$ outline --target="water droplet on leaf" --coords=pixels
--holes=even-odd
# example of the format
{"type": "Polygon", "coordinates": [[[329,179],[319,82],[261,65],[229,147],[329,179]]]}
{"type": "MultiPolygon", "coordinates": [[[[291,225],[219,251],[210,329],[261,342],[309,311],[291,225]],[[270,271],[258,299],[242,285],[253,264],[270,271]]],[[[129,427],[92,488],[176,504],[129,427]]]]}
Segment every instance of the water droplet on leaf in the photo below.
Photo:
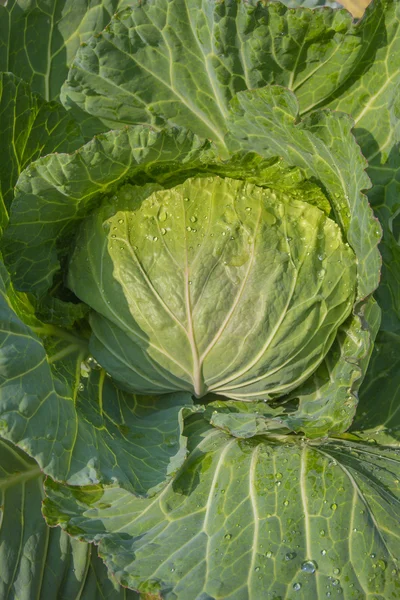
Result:
{"type": "Polygon", "coordinates": [[[168,215],[164,207],[162,207],[159,209],[158,216],[159,221],[164,222],[168,217],[168,215]]]}
{"type": "Polygon", "coordinates": [[[298,555],[294,552],[287,552],[285,556],[285,560],[288,561],[292,560],[298,555]]]}
{"type": "Polygon", "coordinates": [[[298,591],[300,590],[302,586],[301,585],[299,582],[295,582],[293,585],[293,590],[298,591]]]}
{"type": "Polygon", "coordinates": [[[304,561],[301,566],[301,570],[307,573],[315,573],[318,567],[316,562],[312,560],[306,560],[308,561],[304,561]]]}

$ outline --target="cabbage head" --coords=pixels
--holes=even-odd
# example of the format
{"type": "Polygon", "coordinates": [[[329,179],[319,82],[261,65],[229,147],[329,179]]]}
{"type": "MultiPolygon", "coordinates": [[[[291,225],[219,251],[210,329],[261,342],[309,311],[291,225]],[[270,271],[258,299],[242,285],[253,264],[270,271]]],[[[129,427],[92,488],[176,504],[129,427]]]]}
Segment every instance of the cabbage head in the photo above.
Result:
{"type": "Polygon", "coordinates": [[[92,330],[91,349],[93,356],[124,389],[147,394],[189,391],[199,398],[210,392],[245,401],[283,396],[303,383],[318,367],[331,347],[339,327],[349,315],[355,298],[356,262],[354,252],[344,240],[338,224],[317,206],[310,204],[299,195],[293,196],[238,179],[205,176],[188,178],[182,184],[165,189],[153,183],[145,186],[122,185],[109,200],[82,223],[68,267],[68,287],[93,310],[90,320],[92,330]]]}

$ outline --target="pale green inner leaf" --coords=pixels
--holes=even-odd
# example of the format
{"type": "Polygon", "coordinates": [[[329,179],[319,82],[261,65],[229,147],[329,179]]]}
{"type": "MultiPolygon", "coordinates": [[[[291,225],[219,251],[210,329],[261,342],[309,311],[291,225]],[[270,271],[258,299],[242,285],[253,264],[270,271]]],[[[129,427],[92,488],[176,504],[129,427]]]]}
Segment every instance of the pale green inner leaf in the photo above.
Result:
{"type": "Polygon", "coordinates": [[[69,284],[78,297],[95,309],[91,321],[93,330],[92,351],[97,359],[116,380],[126,388],[146,393],[188,390],[200,397],[209,391],[239,399],[263,399],[284,394],[296,387],[314,371],[330,348],[339,325],[348,316],[354,296],[355,264],[353,253],[343,241],[338,226],[319,209],[306,203],[245,182],[229,179],[205,177],[187,180],[173,189],[161,190],[152,185],[142,188],[124,186],[112,201],[114,208],[107,207],[97,212],[83,224],[70,265],[69,284]]]}

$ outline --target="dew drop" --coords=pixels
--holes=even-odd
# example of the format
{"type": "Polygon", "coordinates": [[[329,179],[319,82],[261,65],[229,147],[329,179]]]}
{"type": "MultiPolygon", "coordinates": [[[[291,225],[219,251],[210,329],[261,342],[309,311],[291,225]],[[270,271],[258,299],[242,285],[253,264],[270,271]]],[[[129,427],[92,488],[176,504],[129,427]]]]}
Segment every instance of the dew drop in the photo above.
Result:
{"type": "Polygon", "coordinates": [[[113,235],[112,233],[111,238],[115,239],[117,237],[114,233],[113,235]]]}
{"type": "Polygon", "coordinates": [[[334,568],[333,570],[333,574],[335,575],[339,575],[340,573],[340,569],[338,568],[334,568]]]}
{"type": "Polygon", "coordinates": [[[121,224],[123,224],[123,219],[121,218],[122,219],[118,219],[118,223],[121,224]]]}
{"type": "Polygon", "coordinates": [[[161,207],[158,213],[158,217],[159,221],[164,222],[168,217],[168,215],[164,207],[161,207]]]}
{"type": "Polygon", "coordinates": [[[188,232],[192,231],[192,228],[189,226],[187,226],[186,229],[188,232]]]}
{"type": "Polygon", "coordinates": [[[315,573],[318,567],[316,562],[312,560],[306,560],[308,561],[304,561],[301,565],[301,570],[307,573],[315,573]]]}
{"type": "Polygon", "coordinates": [[[293,590],[295,591],[299,591],[301,588],[302,587],[300,583],[299,582],[295,582],[293,585],[293,590]]]}
{"type": "Polygon", "coordinates": [[[339,506],[335,503],[333,503],[330,507],[334,512],[337,508],[339,506]]]}
{"type": "Polygon", "coordinates": [[[326,532],[325,531],[324,529],[321,529],[320,532],[319,532],[322,537],[324,537],[326,532]]]}
{"type": "Polygon", "coordinates": [[[321,555],[324,556],[325,556],[327,552],[324,548],[322,551],[321,549],[321,555]]]}
{"type": "Polygon", "coordinates": [[[78,386],[78,391],[82,392],[82,390],[83,392],[85,388],[83,383],[80,383],[78,386]]]}
{"type": "Polygon", "coordinates": [[[246,212],[250,213],[252,210],[252,208],[251,207],[247,207],[245,208],[246,212]]]}
{"type": "Polygon", "coordinates": [[[167,232],[168,231],[164,228],[160,228],[162,229],[160,230],[162,235],[165,235],[167,232]]]}
{"type": "Polygon", "coordinates": [[[289,501],[287,499],[285,500],[284,500],[283,504],[284,506],[288,506],[289,505],[289,501]]]}
{"type": "Polygon", "coordinates": [[[232,538],[232,534],[228,533],[227,534],[226,533],[224,537],[226,540],[230,540],[232,538]]]}
{"type": "Polygon", "coordinates": [[[254,572],[259,572],[260,571],[260,567],[258,566],[257,567],[256,566],[254,570],[256,571],[254,572]]]}
{"type": "Polygon", "coordinates": [[[387,563],[384,560],[380,559],[377,561],[377,565],[381,570],[385,571],[387,567],[387,563]]]}
{"type": "Polygon", "coordinates": [[[285,556],[285,560],[288,561],[292,560],[298,555],[294,552],[287,552],[285,556]]]}
{"type": "Polygon", "coordinates": [[[153,239],[154,242],[157,242],[158,241],[158,237],[156,236],[154,236],[153,239]]]}
{"type": "Polygon", "coordinates": [[[191,222],[194,223],[197,221],[197,217],[196,216],[192,216],[190,219],[191,222]]]}
{"type": "Polygon", "coordinates": [[[273,553],[271,552],[273,551],[267,551],[265,554],[266,558],[271,558],[273,553]]]}

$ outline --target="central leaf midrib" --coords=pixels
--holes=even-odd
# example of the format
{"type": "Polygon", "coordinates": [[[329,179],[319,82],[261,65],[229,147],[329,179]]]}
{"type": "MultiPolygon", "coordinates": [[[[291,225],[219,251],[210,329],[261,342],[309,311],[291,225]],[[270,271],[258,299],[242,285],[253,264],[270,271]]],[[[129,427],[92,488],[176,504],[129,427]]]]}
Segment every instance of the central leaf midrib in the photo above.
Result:
{"type": "Polygon", "coordinates": [[[204,387],[204,381],[202,381],[201,364],[200,365],[199,354],[194,333],[192,310],[189,289],[189,272],[188,249],[187,235],[185,226],[186,222],[186,214],[183,195],[181,195],[183,217],[185,257],[184,278],[184,288],[185,302],[187,321],[187,329],[186,331],[192,354],[193,366],[193,380],[194,392],[197,397],[201,397],[203,395],[204,387]]]}

